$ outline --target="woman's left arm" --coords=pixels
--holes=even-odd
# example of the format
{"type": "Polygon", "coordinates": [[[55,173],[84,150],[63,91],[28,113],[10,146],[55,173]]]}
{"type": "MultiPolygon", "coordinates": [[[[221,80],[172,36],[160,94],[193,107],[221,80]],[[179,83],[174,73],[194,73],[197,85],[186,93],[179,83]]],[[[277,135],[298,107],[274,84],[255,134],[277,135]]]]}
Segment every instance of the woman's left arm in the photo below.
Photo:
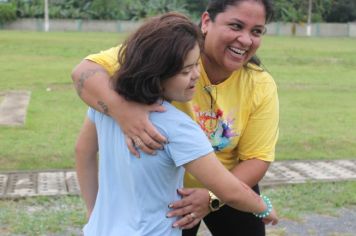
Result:
{"type": "MultiPolygon", "coordinates": [[[[243,134],[240,138],[238,146],[238,156],[240,161],[231,171],[234,175],[247,185],[251,187],[255,186],[264,176],[268,169],[270,164],[274,159],[275,151],[275,147],[278,137],[279,127],[279,104],[276,84],[268,74],[258,86],[259,96],[255,96],[253,107],[254,111],[251,115],[243,134]]],[[[173,209],[170,213],[174,216],[183,216],[188,213],[192,212],[197,213],[199,218],[205,217],[210,211],[208,206],[210,198],[207,189],[199,188],[187,188],[179,190],[183,199],[172,204],[173,209]]],[[[183,228],[190,228],[194,226],[183,219],[176,222],[183,228]]]]}
{"type": "Polygon", "coordinates": [[[269,167],[270,163],[262,160],[256,159],[248,159],[250,160],[243,161],[234,167],[231,171],[235,177],[236,176],[239,179],[246,184],[251,187],[255,186],[263,178],[269,167]]]}
{"type": "Polygon", "coordinates": [[[239,162],[231,171],[233,174],[246,184],[251,187],[255,186],[263,178],[267,171],[271,162],[273,162],[275,158],[275,147],[278,139],[279,129],[279,103],[276,84],[273,80],[267,73],[263,73],[264,77],[256,84],[255,93],[252,100],[251,114],[245,127],[243,134],[240,138],[237,148],[239,162]]]}

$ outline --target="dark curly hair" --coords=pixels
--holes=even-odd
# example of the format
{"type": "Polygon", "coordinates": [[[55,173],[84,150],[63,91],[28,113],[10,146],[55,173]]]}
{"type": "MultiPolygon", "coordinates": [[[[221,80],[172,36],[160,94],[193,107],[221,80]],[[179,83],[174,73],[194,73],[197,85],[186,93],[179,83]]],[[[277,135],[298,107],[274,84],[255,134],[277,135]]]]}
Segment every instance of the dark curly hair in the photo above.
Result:
{"type": "Polygon", "coordinates": [[[271,0],[210,0],[206,10],[209,14],[210,18],[214,21],[216,17],[216,15],[225,11],[227,6],[231,6],[239,4],[240,2],[247,1],[253,1],[261,3],[264,6],[265,10],[266,18],[265,16],[266,23],[269,23],[273,18],[274,14],[274,10],[273,1],[271,0]]]}
{"type": "Polygon", "coordinates": [[[184,61],[189,51],[193,49],[197,43],[202,49],[202,36],[199,27],[192,22],[184,15],[179,13],[171,12],[150,19],[145,23],[121,45],[118,55],[118,60],[120,67],[114,75],[113,85],[115,90],[126,99],[146,104],[152,104],[162,97],[163,92],[161,85],[162,81],[167,80],[181,71],[184,65],[184,61]]]}

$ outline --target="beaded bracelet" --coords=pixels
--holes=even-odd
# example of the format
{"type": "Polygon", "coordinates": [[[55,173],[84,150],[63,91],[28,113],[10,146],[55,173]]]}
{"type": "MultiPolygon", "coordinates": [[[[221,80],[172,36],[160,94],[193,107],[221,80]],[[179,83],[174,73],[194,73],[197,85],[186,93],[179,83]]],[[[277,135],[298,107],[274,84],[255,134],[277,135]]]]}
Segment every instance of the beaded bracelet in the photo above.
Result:
{"type": "Polygon", "coordinates": [[[260,195],[262,199],[267,206],[267,209],[264,211],[260,213],[253,213],[256,217],[260,218],[264,218],[270,215],[271,212],[273,207],[271,202],[269,198],[268,197],[264,195],[260,195]]]}

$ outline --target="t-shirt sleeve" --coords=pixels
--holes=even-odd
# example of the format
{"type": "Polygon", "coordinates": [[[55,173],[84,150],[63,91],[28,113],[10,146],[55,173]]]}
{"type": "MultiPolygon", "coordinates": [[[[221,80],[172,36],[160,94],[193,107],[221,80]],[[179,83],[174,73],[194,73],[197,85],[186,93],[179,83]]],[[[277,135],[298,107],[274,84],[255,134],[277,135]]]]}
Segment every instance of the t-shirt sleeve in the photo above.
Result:
{"type": "Polygon", "coordinates": [[[93,108],[89,107],[87,111],[87,116],[91,122],[95,123],[95,114],[96,112],[93,108]]]}
{"type": "Polygon", "coordinates": [[[274,161],[275,155],[275,147],[278,139],[279,129],[278,127],[279,123],[279,104],[277,91],[277,87],[272,78],[268,75],[269,78],[265,79],[261,83],[257,85],[255,95],[253,99],[253,110],[250,116],[248,123],[244,132],[240,139],[238,146],[238,155],[240,160],[258,159],[270,162],[274,161]]]}
{"type": "Polygon", "coordinates": [[[165,148],[169,155],[170,155],[176,166],[180,166],[213,152],[213,149],[208,139],[204,133],[198,125],[194,121],[187,118],[183,123],[182,121],[179,125],[175,125],[174,133],[169,138],[169,144],[166,145],[165,148]]]}
{"type": "Polygon", "coordinates": [[[84,59],[92,61],[100,65],[106,69],[110,76],[111,76],[115,73],[118,68],[118,53],[120,46],[119,44],[119,46],[111,48],[107,50],[101,51],[102,52],[95,54],[91,54],[84,59]]]}

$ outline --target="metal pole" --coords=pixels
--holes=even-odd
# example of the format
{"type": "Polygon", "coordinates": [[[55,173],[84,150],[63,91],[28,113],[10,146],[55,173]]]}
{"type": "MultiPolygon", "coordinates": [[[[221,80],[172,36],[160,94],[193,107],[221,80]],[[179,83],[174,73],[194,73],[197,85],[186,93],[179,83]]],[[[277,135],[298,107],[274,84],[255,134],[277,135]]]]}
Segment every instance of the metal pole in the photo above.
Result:
{"type": "Polygon", "coordinates": [[[307,29],[307,36],[311,36],[311,25],[312,9],[312,0],[309,0],[308,12],[308,16],[307,29]]]}
{"type": "Polygon", "coordinates": [[[49,20],[48,5],[48,0],[44,0],[44,31],[47,32],[49,31],[49,20]]]}

